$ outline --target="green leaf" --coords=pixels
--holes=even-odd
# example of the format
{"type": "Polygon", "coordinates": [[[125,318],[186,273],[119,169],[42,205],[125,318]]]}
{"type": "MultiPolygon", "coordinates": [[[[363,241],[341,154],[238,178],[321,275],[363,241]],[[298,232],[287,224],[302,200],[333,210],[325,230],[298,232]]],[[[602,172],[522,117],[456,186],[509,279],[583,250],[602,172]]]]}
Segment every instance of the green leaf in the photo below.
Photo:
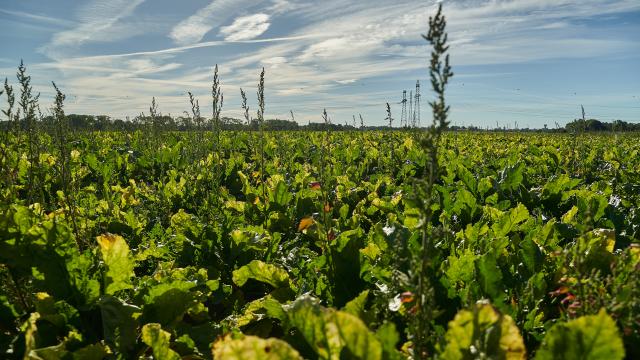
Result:
{"type": "Polygon", "coordinates": [[[179,360],[180,356],[170,348],[170,334],[162,329],[160,324],[154,323],[150,323],[143,326],[142,331],[142,339],[145,344],[151,347],[155,358],[159,360],[179,360]]]}
{"type": "Polygon", "coordinates": [[[530,272],[533,273],[540,271],[544,260],[544,256],[538,245],[530,238],[528,238],[519,243],[520,248],[518,251],[523,263],[530,272]]]}
{"type": "Polygon", "coordinates": [[[418,208],[407,208],[404,212],[404,218],[403,225],[408,228],[411,229],[415,229],[418,225],[420,222],[421,214],[418,208]]]}
{"type": "Polygon", "coordinates": [[[477,205],[477,201],[475,196],[469,191],[465,189],[460,189],[456,195],[456,200],[454,206],[452,210],[459,214],[466,208],[468,209],[468,215],[473,216],[475,212],[477,205]]]}
{"type": "Polygon", "coordinates": [[[291,359],[303,359],[298,352],[286,342],[275,338],[264,339],[256,336],[245,336],[240,339],[232,339],[229,335],[221,340],[217,341],[213,347],[213,359],[244,360],[263,359],[268,360],[291,359]]]}
{"type": "Polygon", "coordinates": [[[0,294],[0,321],[3,325],[6,324],[13,324],[17,318],[18,314],[14,307],[8,300],[6,296],[0,294]]]}
{"type": "Polygon", "coordinates": [[[584,316],[565,323],[559,323],[550,329],[536,355],[536,360],[555,359],[575,360],[606,359],[615,360],[625,358],[625,352],[623,343],[618,333],[618,329],[615,322],[602,308],[597,315],[584,316]]]}
{"type": "Polygon", "coordinates": [[[477,189],[480,195],[484,196],[489,190],[493,189],[493,185],[492,178],[490,177],[484,177],[479,180],[477,185],[477,189]]]}
{"type": "Polygon", "coordinates": [[[448,289],[448,294],[451,299],[457,296],[464,300],[466,300],[469,291],[468,286],[470,284],[475,280],[476,269],[475,264],[477,257],[472,250],[468,249],[456,256],[452,254],[447,259],[448,266],[445,273],[450,285],[448,289]]]}
{"type": "Polygon", "coordinates": [[[288,190],[287,186],[284,181],[279,181],[273,191],[270,195],[270,202],[277,204],[282,208],[286,208],[291,200],[292,196],[288,190]]]}
{"type": "Polygon", "coordinates": [[[579,209],[575,206],[573,206],[570,210],[565,213],[561,218],[561,220],[563,223],[572,224],[579,209]]]}
{"type": "Polygon", "coordinates": [[[516,190],[524,180],[523,174],[525,167],[524,163],[520,162],[517,164],[512,166],[508,166],[503,169],[500,175],[500,184],[503,189],[508,190],[516,190]]]}
{"type": "Polygon", "coordinates": [[[103,333],[105,342],[111,346],[113,346],[121,352],[126,353],[132,350],[136,344],[136,340],[138,324],[137,318],[142,311],[139,307],[125,303],[116,297],[110,296],[105,296],[100,300],[99,304],[102,320],[103,333]]]}
{"type": "Polygon", "coordinates": [[[145,321],[157,322],[166,326],[181,320],[185,313],[193,304],[194,295],[189,290],[197,285],[193,282],[178,280],[165,283],[158,284],[150,288],[147,294],[142,298],[145,304],[143,308],[143,313],[145,321]]]}
{"type": "Polygon", "coordinates": [[[341,349],[343,345],[339,335],[334,326],[332,327],[327,324],[330,310],[322,307],[316,303],[314,299],[309,297],[304,297],[295,301],[288,310],[289,325],[298,329],[307,342],[322,359],[338,359],[341,349]]]}
{"type": "Polygon", "coordinates": [[[301,297],[286,309],[289,316],[289,325],[298,329],[308,343],[322,359],[340,359],[343,349],[356,358],[367,359],[382,359],[382,345],[378,339],[359,318],[348,313],[320,306],[312,297],[301,297]]]}
{"type": "Polygon", "coordinates": [[[107,271],[105,275],[106,294],[112,295],[119,290],[129,289],[133,287],[130,280],[134,275],[133,271],[135,264],[134,260],[129,255],[129,247],[125,241],[121,236],[112,234],[98,235],[97,240],[103,260],[107,267],[107,271]]]}
{"type": "Polygon", "coordinates": [[[62,359],[85,360],[100,360],[105,358],[110,354],[105,346],[99,343],[89,345],[74,351],[68,349],[77,347],[77,343],[81,341],[80,335],[72,333],[70,333],[70,337],[66,338],[63,342],[57,345],[36,349],[29,352],[24,358],[31,360],[57,360],[62,359]]]}
{"type": "Polygon", "coordinates": [[[88,251],[68,259],[65,264],[69,274],[69,281],[77,291],[82,299],[81,302],[84,304],[94,304],[100,298],[100,283],[91,270],[94,265],[94,256],[88,251]]]}
{"type": "Polygon", "coordinates": [[[527,208],[523,204],[519,204],[514,208],[510,209],[508,213],[503,214],[498,221],[492,227],[497,237],[505,236],[511,232],[517,225],[523,222],[529,218],[529,213],[527,208]]]}
{"type": "Polygon", "coordinates": [[[75,360],[99,360],[107,357],[110,353],[108,348],[102,344],[98,343],[89,345],[77,350],[72,353],[72,358],[75,360]]]}
{"type": "Polygon", "coordinates": [[[501,302],[503,294],[502,289],[502,274],[501,270],[498,266],[494,253],[487,253],[476,260],[476,268],[479,275],[480,285],[485,294],[490,296],[493,301],[501,302]]]}
{"type": "Polygon", "coordinates": [[[475,193],[477,189],[477,181],[471,171],[468,170],[464,165],[460,164],[458,164],[457,169],[457,174],[458,176],[463,182],[466,185],[467,189],[473,193],[475,193]]]}
{"type": "Polygon", "coordinates": [[[385,353],[390,355],[389,358],[392,359],[398,359],[402,358],[396,348],[397,343],[400,341],[400,335],[399,335],[395,325],[393,322],[384,322],[376,331],[376,336],[379,340],[382,346],[385,353]]]}
{"type": "Polygon", "coordinates": [[[238,315],[228,318],[232,323],[234,327],[241,327],[262,319],[266,316],[267,317],[277,319],[281,321],[286,321],[287,317],[280,303],[270,295],[268,295],[263,298],[255,300],[246,305],[242,313],[238,315]]]}
{"type": "Polygon", "coordinates": [[[345,346],[351,354],[361,359],[382,359],[382,345],[373,333],[371,333],[365,324],[357,317],[348,313],[336,310],[333,314],[333,321],[345,346]]]}
{"type": "Polygon", "coordinates": [[[447,332],[445,336],[446,344],[444,351],[441,351],[441,358],[446,360],[497,359],[506,359],[513,360],[526,358],[526,350],[518,328],[510,316],[501,314],[490,305],[478,303],[470,310],[460,310],[449,324],[447,332]]]}
{"type": "Polygon", "coordinates": [[[365,311],[365,307],[369,294],[369,290],[365,290],[358,295],[358,296],[347,303],[342,310],[357,317],[362,318],[365,311]]]}
{"type": "Polygon", "coordinates": [[[243,286],[249,279],[252,279],[269,284],[275,288],[290,287],[289,275],[285,270],[275,265],[265,263],[259,260],[253,260],[248,264],[236,270],[234,270],[232,276],[233,282],[239,286],[243,286]]]}
{"type": "Polygon", "coordinates": [[[88,252],[80,254],[73,236],[65,221],[61,221],[54,215],[43,219],[36,206],[32,209],[18,205],[13,205],[0,213],[0,262],[11,268],[15,275],[31,274],[35,289],[46,292],[59,299],[69,299],[75,305],[82,305],[93,303],[99,295],[99,288],[89,272],[93,263],[88,252]]]}

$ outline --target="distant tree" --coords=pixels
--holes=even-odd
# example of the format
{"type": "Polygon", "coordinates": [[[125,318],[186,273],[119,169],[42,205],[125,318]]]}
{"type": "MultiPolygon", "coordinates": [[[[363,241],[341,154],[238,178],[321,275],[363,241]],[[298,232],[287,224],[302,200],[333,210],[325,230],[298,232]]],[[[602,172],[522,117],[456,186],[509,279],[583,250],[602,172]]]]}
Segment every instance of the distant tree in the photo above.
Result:
{"type": "Polygon", "coordinates": [[[591,131],[640,131],[640,124],[629,123],[620,120],[616,120],[611,123],[602,122],[596,119],[576,119],[565,126],[566,131],[574,132],[578,130],[591,131]]]}
{"type": "Polygon", "coordinates": [[[272,119],[270,120],[266,120],[265,123],[265,128],[269,130],[296,130],[300,127],[298,125],[295,121],[287,120],[276,119],[272,119]]]}

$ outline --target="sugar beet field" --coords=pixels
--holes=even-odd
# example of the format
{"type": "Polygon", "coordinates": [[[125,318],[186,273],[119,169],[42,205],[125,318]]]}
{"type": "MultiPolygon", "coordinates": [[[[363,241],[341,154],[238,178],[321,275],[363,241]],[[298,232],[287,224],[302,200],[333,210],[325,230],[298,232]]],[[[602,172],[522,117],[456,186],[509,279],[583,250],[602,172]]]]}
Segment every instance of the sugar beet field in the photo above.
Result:
{"type": "MultiPolygon", "coordinates": [[[[640,137],[637,133],[449,131],[444,90],[450,77],[444,20],[439,13],[431,19],[426,45],[431,45],[432,127],[373,130],[336,131],[328,113],[318,114],[325,126],[316,131],[270,131],[265,128],[265,72],[259,78],[257,113],[245,107],[246,121],[256,124],[255,130],[232,130],[220,120],[223,98],[216,73],[212,89],[214,116],[205,120],[191,95],[190,128],[177,131],[162,121],[155,101],[137,128],[124,130],[90,131],[73,128],[64,112],[64,94],[59,88],[50,116],[42,118],[25,69],[21,65],[15,89],[6,81],[2,96],[6,97],[0,159],[0,359],[508,359],[640,359],[640,137]]],[[[389,125],[394,120],[387,104],[389,125]]]]}

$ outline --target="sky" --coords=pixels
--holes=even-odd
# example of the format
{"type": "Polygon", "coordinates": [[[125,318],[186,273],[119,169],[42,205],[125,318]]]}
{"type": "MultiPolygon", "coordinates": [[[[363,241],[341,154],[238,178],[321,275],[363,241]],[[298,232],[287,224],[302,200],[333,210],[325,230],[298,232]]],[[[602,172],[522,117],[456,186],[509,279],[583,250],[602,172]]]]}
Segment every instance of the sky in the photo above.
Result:
{"type": "MultiPolygon", "coordinates": [[[[362,114],[366,125],[385,125],[386,103],[390,102],[395,125],[400,124],[402,91],[415,89],[416,80],[421,80],[421,125],[432,121],[428,101],[433,98],[428,81],[429,44],[420,36],[428,31],[428,17],[436,12],[436,1],[389,0],[184,0],[0,0],[0,76],[16,84],[15,71],[22,58],[33,80],[34,90],[41,93],[41,109],[46,113],[52,107],[53,80],[67,96],[66,113],[105,114],[115,118],[133,117],[148,111],[152,97],[156,97],[160,113],[178,116],[190,109],[187,94],[190,90],[199,100],[203,114],[211,114],[211,84],[214,66],[218,64],[224,99],[223,116],[242,117],[240,87],[248,93],[251,110],[255,117],[257,83],[260,71],[265,67],[266,118],[291,119],[290,110],[298,123],[319,122],[325,107],[334,123],[352,123],[352,116],[362,114]]],[[[584,106],[587,117],[608,121],[616,119],[640,123],[640,0],[453,0],[443,1],[454,76],[447,91],[451,123],[461,126],[539,128],[561,126],[580,116],[580,105],[584,106]]]]}

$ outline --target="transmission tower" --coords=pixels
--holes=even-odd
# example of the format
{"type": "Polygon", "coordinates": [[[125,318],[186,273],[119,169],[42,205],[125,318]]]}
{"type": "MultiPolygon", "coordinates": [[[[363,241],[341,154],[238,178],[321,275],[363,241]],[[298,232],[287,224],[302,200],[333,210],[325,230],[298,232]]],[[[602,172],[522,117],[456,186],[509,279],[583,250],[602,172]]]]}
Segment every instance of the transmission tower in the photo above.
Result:
{"type": "Polygon", "coordinates": [[[398,104],[402,104],[402,108],[400,122],[400,126],[407,126],[407,91],[403,89],[402,101],[398,104]]]}
{"type": "Polygon", "coordinates": [[[413,91],[410,91],[409,102],[409,107],[408,116],[410,121],[411,127],[415,127],[415,122],[413,110],[413,91]]]}
{"type": "Polygon", "coordinates": [[[415,124],[419,127],[421,126],[420,111],[420,96],[421,98],[420,89],[420,84],[419,80],[417,80],[416,85],[414,105],[414,120],[415,124]]]}

